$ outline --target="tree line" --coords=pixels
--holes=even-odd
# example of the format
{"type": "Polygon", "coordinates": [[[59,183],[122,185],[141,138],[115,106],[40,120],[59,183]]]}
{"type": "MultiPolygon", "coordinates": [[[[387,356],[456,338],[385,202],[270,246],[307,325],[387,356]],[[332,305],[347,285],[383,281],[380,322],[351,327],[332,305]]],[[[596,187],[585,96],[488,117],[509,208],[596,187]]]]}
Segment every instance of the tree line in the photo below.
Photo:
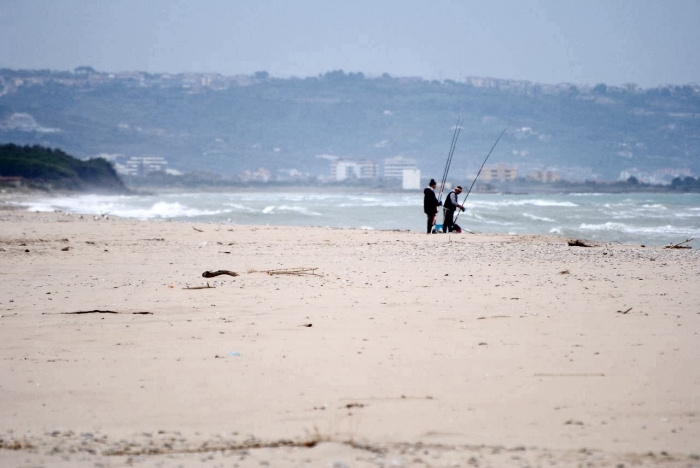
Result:
{"type": "Polygon", "coordinates": [[[101,157],[84,161],[75,158],[59,149],[52,149],[37,145],[29,146],[21,146],[13,144],[0,145],[0,176],[7,177],[22,177],[30,187],[35,188],[77,190],[95,190],[115,192],[123,192],[127,190],[111,163],[101,157]]]}

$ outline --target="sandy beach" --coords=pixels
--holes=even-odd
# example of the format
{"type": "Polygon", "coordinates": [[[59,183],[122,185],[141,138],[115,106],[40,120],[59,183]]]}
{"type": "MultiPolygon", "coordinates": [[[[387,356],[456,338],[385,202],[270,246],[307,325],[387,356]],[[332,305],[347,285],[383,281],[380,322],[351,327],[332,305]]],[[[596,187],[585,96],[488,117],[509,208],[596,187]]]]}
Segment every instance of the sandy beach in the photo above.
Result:
{"type": "Polygon", "coordinates": [[[0,466],[165,466],[452,467],[463,466],[700,466],[700,251],[612,244],[573,248],[559,237],[492,235],[427,235],[417,232],[153,222],[63,213],[0,212],[0,466]],[[203,271],[230,270],[240,275],[202,278],[203,271]]]}

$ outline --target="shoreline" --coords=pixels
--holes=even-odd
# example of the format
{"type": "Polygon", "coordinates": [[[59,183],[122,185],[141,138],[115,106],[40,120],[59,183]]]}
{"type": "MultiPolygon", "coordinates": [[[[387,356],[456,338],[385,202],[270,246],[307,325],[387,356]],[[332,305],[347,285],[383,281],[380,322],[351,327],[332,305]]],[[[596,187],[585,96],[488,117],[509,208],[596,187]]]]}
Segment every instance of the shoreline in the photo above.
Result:
{"type": "Polygon", "coordinates": [[[80,466],[110,463],[148,466],[160,462],[198,467],[202,459],[243,466],[343,463],[363,467],[395,462],[404,466],[428,466],[447,460],[498,466],[541,463],[655,466],[697,466],[700,434],[699,312],[700,252],[624,245],[579,248],[551,236],[492,235],[428,236],[418,232],[345,230],[318,228],[144,222],[121,218],[81,218],[60,213],[4,212],[0,217],[0,256],[4,265],[0,287],[0,410],[5,416],[0,433],[0,462],[80,466]],[[202,272],[224,269],[239,273],[237,277],[202,278],[202,272]],[[283,274],[280,269],[316,267],[314,275],[283,274]]]}
{"type": "MultiPolygon", "coordinates": [[[[30,209],[36,200],[42,200],[42,204],[36,206],[36,210],[44,212],[56,211],[87,216],[119,216],[129,219],[156,221],[175,221],[243,226],[275,226],[342,227],[372,230],[408,230],[421,233],[424,229],[421,211],[417,204],[413,209],[412,200],[421,198],[416,194],[399,194],[406,204],[392,209],[390,204],[375,206],[372,217],[366,218],[357,209],[365,202],[356,195],[365,195],[376,198],[380,193],[359,192],[347,194],[350,198],[355,197],[347,212],[328,210],[313,198],[305,202],[290,201],[299,193],[317,194],[316,190],[309,189],[298,192],[282,192],[279,199],[266,192],[228,192],[220,194],[227,203],[221,205],[213,192],[190,192],[177,197],[181,192],[167,194],[131,195],[137,197],[126,201],[113,194],[101,199],[101,194],[76,194],[72,192],[45,193],[0,193],[0,211],[30,209]],[[65,199],[62,205],[51,204],[54,200],[65,199]],[[296,217],[292,216],[295,210],[303,212],[296,217]],[[201,198],[187,198],[200,193],[201,198]]],[[[477,215],[461,223],[465,234],[551,235],[566,239],[578,239],[600,244],[620,243],[630,245],[667,246],[690,240],[688,245],[696,249],[700,248],[700,233],[689,221],[696,217],[691,200],[700,201],[695,194],[688,194],[690,202],[683,202],[684,197],[662,194],[648,202],[644,196],[633,198],[610,198],[610,204],[620,203],[627,204],[620,221],[616,219],[617,214],[595,201],[608,194],[585,194],[554,197],[543,195],[541,201],[538,197],[499,195],[493,198],[479,194],[482,198],[470,198],[480,210],[490,210],[485,222],[477,215]],[[597,210],[600,217],[579,218],[558,212],[545,213],[548,208],[567,205],[597,210]],[[666,215],[658,212],[647,221],[642,218],[647,208],[672,207],[675,211],[666,215]],[[515,207],[520,203],[526,204],[521,214],[515,207]],[[494,203],[500,206],[497,212],[488,206],[494,203]],[[665,220],[653,221],[660,216],[666,216],[665,220]]],[[[337,203],[343,203],[343,197],[337,193],[325,195],[337,203]]]]}
{"type": "MultiPolygon", "coordinates": [[[[424,187],[416,189],[402,189],[400,185],[390,187],[336,185],[312,181],[305,185],[278,184],[271,182],[246,185],[209,185],[198,187],[166,186],[124,186],[128,192],[106,192],[102,194],[121,195],[151,195],[181,193],[218,193],[269,192],[280,191],[295,193],[303,193],[323,191],[333,193],[373,193],[394,194],[398,193],[415,194],[421,194],[424,187]]],[[[606,190],[606,184],[611,182],[605,182],[601,185],[589,186],[584,183],[574,184],[570,187],[550,187],[545,185],[541,187],[513,186],[497,187],[486,190],[473,190],[471,194],[488,195],[555,195],[600,194],[608,195],[615,194],[664,194],[679,195],[700,193],[696,191],[676,191],[668,189],[666,185],[650,186],[628,190],[606,190]]],[[[0,197],[14,193],[33,194],[46,196],[67,195],[83,195],[101,193],[87,190],[83,191],[57,190],[52,189],[42,190],[34,188],[17,188],[8,186],[1,189],[0,197]]],[[[444,189],[449,190],[449,183],[444,189]]],[[[459,185],[455,182],[452,186],[459,185]]]]}

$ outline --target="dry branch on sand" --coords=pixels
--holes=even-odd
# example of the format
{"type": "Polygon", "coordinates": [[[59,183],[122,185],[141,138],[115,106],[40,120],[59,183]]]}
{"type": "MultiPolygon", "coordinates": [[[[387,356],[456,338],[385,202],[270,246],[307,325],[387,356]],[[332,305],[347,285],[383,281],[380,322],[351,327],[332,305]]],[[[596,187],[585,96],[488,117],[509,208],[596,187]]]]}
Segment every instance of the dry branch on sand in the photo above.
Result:
{"type": "Polygon", "coordinates": [[[123,314],[144,315],[152,315],[153,312],[144,311],[132,312],[123,312],[108,310],[90,310],[88,311],[65,312],[61,314],[70,315],[93,314],[123,314]]]}
{"type": "Polygon", "coordinates": [[[300,276],[305,275],[317,275],[316,273],[317,267],[300,267],[296,268],[286,268],[282,269],[262,270],[248,269],[246,273],[266,273],[269,275],[296,275],[300,276]]]}
{"type": "Polygon", "coordinates": [[[211,289],[215,288],[214,286],[210,286],[208,282],[207,282],[206,286],[196,286],[192,287],[188,286],[182,289],[194,290],[195,289],[211,289]]]}
{"type": "Polygon", "coordinates": [[[667,249],[690,249],[693,247],[686,245],[682,245],[694,240],[694,238],[690,238],[683,241],[675,244],[671,244],[664,247],[667,249]]]}

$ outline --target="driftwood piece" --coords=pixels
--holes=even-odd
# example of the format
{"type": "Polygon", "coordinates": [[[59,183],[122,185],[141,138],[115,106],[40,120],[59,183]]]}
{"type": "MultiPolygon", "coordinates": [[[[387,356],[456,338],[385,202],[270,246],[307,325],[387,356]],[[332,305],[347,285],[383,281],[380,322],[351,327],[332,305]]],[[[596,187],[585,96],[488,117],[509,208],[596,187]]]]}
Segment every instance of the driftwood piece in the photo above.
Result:
{"type": "Polygon", "coordinates": [[[606,375],[603,373],[537,373],[533,375],[536,377],[603,377],[606,375]]]}
{"type": "Polygon", "coordinates": [[[145,311],[133,312],[121,312],[109,310],[89,310],[91,311],[86,311],[66,312],[61,314],[71,315],[88,314],[123,314],[144,315],[151,315],[154,313],[145,311]]]}
{"type": "Polygon", "coordinates": [[[192,226],[195,231],[200,232],[204,232],[204,230],[199,229],[193,226],[192,226]]]}
{"type": "Polygon", "coordinates": [[[678,243],[665,246],[666,249],[689,249],[693,248],[691,246],[683,245],[694,240],[694,238],[690,238],[678,243]]]}
{"type": "Polygon", "coordinates": [[[282,269],[262,270],[249,269],[247,272],[250,273],[266,273],[269,275],[296,275],[300,276],[305,275],[312,275],[316,276],[317,267],[299,267],[297,268],[286,268],[282,269]]]}
{"type": "Polygon", "coordinates": [[[567,241],[567,242],[569,246],[586,247],[594,247],[594,245],[588,243],[582,240],[578,239],[572,239],[567,241]]]}
{"type": "Polygon", "coordinates": [[[210,278],[222,275],[227,275],[235,277],[240,275],[239,274],[235,272],[227,270],[217,270],[215,271],[206,271],[202,273],[202,276],[206,278],[210,278]]]}
{"type": "Polygon", "coordinates": [[[194,290],[195,289],[211,289],[215,288],[214,286],[210,286],[208,282],[206,286],[194,286],[192,287],[188,286],[182,289],[194,290]]]}

